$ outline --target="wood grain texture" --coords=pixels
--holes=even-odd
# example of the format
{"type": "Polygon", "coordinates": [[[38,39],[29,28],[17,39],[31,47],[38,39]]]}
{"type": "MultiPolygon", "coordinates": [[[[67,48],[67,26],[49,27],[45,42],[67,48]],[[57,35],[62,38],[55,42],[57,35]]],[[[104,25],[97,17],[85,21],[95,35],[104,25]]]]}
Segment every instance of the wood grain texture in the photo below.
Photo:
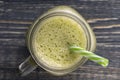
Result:
{"type": "Polygon", "coordinates": [[[4,1],[0,1],[0,80],[120,80],[120,0],[77,0],[79,1],[71,0],[33,0],[6,0],[4,1]],[[110,60],[110,64],[107,68],[103,68],[100,66],[90,61],[88,61],[81,67],[75,71],[67,75],[60,77],[56,77],[49,74],[47,72],[40,68],[37,69],[27,76],[25,77],[20,77],[18,69],[19,64],[25,60],[29,55],[29,52],[26,47],[25,42],[25,36],[26,32],[29,27],[36,19],[39,16],[44,12],[53,7],[57,6],[59,5],[67,5],[72,7],[76,9],[87,21],[91,26],[96,35],[97,43],[96,53],[109,59],[110,60]]]}

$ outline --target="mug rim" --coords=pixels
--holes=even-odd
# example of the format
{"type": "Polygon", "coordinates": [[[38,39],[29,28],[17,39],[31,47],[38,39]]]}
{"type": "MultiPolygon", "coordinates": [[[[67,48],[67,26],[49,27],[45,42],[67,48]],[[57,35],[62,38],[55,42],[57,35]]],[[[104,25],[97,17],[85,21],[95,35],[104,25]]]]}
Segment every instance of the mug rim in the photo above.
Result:
{"type": "Polygon", "coordinates": [[[32,41],[33,33],[34,33],[36,29],[38,24],[39,24],[46,19],[54,16],[63,16],[68,17],[74,20],[79,24],[80,24],[83,29],[84,32],[86,36],[87,44],[86,46],[88,47],[86,49],[90,51],[91,47],[91,43],[92,41],[91,36],[95,36],[94,35],[90,35],[91,32],[89,30],[86,24],[88,23],[86,23],[79,18],[77,18],[79,17],[75,15],[68,12],[65,12],[61,11],[63,12],[57,11],[59,12],[55,12],[45,15],[47,16],[39,17],[37,21],[35,21],[35,24],[31,27],[33,27],[30,34],[29,35],[30,38],[27,40],[29,40],[28,44],[29,44],[28,48],[29,46],[29,50],[30,52],[32,57],[37,64],[38,65],[47,71],[53,73],[60,73],[58,74],[63,73],[65,74],[73,71],[83,64],[87,61],[87,58],[83,57],[82,58],[78,63],[71,67],[66,69],[58,70],[60,69],[56,70],[51,68],[52,67],[46,66],[42,63],[42,61],[40,62],[36,57],[34,54],[32,43],[32,41]]]}

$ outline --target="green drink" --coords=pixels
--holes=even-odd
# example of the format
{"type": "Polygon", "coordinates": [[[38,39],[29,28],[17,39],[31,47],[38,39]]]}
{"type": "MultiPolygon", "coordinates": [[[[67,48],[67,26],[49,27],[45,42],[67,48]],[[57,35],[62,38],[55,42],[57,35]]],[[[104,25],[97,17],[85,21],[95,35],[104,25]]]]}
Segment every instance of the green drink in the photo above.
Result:
{"type": "Polygon", "coordinates": [[[82,47],[82,48],[86,48],[87,42],[85,34],[81,26],[74,20],[68,17],[62,16],[55,16],[53,17],[47,18],[47,19],[41,22],[38,26],[39,26],[36,30],[34,34],[35,34],[33,40],[34,38],[33,43],[35,54],[35,55],[39,61],[41,61],[46,65],[50,67],[56,69],[54,68],[64,69],[72,67],[77,64],[78,64],[82,57],[78,54],[74,54],[70,53],[69,46],[73,44],[75,44],[82,47]]]}
{"type": "MultiPolygon", "coordinates": [[[[50,73],[58,76],[67,74],[75,70],[83,64],[84,64],[87,59],[79,54],[74,53],[74,50],[72,53],[70,50],[70,46],[73,45],[79,46],[86,50],[93,52],[95,50],[96,46],[96,41],[95,36],[93,32],[90,27],[84,19],[77,11],[70,7],[66,6],[58,6],[50,10],[39,17],[32,25],[28,31],[26,39],[27,46],[31,54],[31,56],[24,61],[19,67],[20,70],[22,74],[23,77],[31,72],[38,66],[42,67],[44,69],[50,73]]],[[[77,49],[76,48],[76,47],[71,48],[71,50],[77,49]]]]}

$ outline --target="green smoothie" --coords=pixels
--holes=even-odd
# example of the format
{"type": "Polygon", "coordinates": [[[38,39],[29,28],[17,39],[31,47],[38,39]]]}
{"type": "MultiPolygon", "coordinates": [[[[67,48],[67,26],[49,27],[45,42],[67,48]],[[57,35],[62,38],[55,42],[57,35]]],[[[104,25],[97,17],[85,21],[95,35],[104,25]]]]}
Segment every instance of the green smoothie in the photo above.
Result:
{"type": "Polygon", "coordinates": [[[57,69],[57,68],[64,69],[69,68],[75,65],[80,61],[82,57],[78,54],[74,54],[70,53],[69,48],[70,45],[75,45],[83,47],[81,48],[86,48],[87,43],[86,36],[83,29],[82,29],[81,25],[77,23],[77,22],[72,19],[68,17],[62,16],[53,16],[55,17],[46,18],[48,19],[44,20],[39,24],[37,25],[39,26],[36,30],[34,34],[34,38],[32,44],[34,48],[34,55],[37,57],[38,61],[42,62],[45,65],[49,67],[57,69]]]}

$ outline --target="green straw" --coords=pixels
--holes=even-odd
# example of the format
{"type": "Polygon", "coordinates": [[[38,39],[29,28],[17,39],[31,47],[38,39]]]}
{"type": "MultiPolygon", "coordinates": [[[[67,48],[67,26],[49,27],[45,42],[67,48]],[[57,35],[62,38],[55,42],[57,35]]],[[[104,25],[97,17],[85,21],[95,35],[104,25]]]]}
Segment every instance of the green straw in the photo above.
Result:
{"type": "Polygon", "coordinates": [[[74,53],[78,53],[82,56],[88,58],[88,59],[97,63],[104,67],[107,67],[109,63],[109,60],[103,57],[99,56],[92,52],[86,50],[80,47],[76,46],[70,46],[70,51],[74,53]]]}

